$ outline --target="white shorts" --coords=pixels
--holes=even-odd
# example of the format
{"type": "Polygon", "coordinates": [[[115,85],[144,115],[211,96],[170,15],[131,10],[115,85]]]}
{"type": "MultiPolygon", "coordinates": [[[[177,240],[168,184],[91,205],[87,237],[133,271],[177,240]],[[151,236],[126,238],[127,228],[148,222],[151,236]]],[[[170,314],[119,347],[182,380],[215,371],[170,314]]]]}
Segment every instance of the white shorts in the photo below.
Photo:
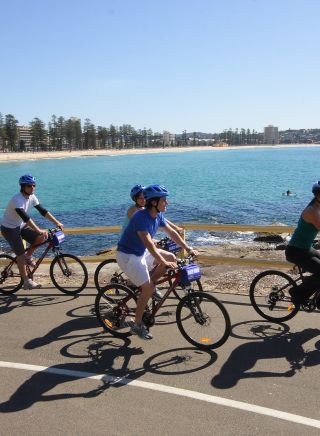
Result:
{"type": "Polygon", "coordinates": [[[140,286],[147,282],[150,282],[150,276],[149,271],[152,270],[155,265],[155,260],[148,250],[141,256],[137,256],[133,254],[129,254],[118,251],[116,256],[117,262],[120,268],[126,275],[132,283],[139,287],[140,286]]]}

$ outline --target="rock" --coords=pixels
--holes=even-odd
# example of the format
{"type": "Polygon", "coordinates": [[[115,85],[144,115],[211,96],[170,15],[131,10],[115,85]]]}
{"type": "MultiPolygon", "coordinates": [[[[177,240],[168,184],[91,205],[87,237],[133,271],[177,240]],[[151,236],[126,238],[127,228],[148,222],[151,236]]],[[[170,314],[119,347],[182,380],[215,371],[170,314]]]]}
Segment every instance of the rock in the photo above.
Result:
{"type": "Polygon", "coordinates": [[[285,240],[282,235],[276,234],[263,234],[265,235],[260,235],[256,236],[253,240],[256,242],[260,242],[275,243],[281,243],[285,242],[285,240]]]}

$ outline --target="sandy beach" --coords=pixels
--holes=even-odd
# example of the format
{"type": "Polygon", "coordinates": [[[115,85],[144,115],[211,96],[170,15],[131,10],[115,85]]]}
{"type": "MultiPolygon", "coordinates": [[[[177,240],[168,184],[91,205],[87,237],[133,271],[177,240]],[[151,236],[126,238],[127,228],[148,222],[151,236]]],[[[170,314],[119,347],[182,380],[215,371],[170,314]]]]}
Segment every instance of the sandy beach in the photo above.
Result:
{"type": "Polygon", "coordinates": [[[216,146],[197,146],[179,147],[157,148],[147,148],[115,150],[108,149],[104,150],[100,149],[90,150],[53,151],[39,152],[27,152],[5,153],[7,152],[0,153],[0,163],[3,162],[25,160],[52,159],[58,159],[74,157],[88,157],[103,156],[126,155],[135,154],[158,153],[183,152],[210,151],[215,152],[227,150],[259,148],[285,148],[308,147],[320,147],[320,144],[280,144],[276,145],[258,145],[236,146],[222,147],[216,146]]]}

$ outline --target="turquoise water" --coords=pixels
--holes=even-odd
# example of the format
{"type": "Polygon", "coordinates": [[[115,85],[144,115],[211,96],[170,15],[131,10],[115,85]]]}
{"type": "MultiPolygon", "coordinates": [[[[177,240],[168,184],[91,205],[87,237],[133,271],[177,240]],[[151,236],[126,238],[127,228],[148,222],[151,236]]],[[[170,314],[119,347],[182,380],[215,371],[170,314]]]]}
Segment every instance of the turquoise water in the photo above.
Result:
{"type": "MultiPolygon", "coordinates": [[[[17,181],[20,175],[27,172],[34,174],[38,181],[36,193],[41,203],[52,212],[68,227],[110,225],[121,224],[130,201],[128,193],[133,185],[137,183],[147,184],[154,183],[164,184],[171,192],[167,214],[168,218],[175,222],[267,224],[277,221],[290,225],[295,224],[303,206],[312,198],[311,189],[312,183],[320,178],[319,164],[320,148],[316,147],[305,148],[273,149],[267,148],[206,151],[136,155],[116,155],[108,157],[93,157],[39,160],[21,162],[1,163],[0,168],[3,182],[1,187],[0,212],[1,216],[9,199],[18,189],[17,181]],[[281,194],[288,189],[296,193],[294,197],[286,197],[281,194]]],[[[103,247],[114,244],[118,235],[102,234],[83,237],[68,236],[68,248],[83,254],[91,254],[103,247]]],[[[248,238],[243,234],[218,234],[211,232],[193,232],[189,234],[190,243],[198,244],[216,244],[232,239],[238,241],[248,238]]],[[[35,212],[36,221],[41,222],[41,217],[35,212]]]]}

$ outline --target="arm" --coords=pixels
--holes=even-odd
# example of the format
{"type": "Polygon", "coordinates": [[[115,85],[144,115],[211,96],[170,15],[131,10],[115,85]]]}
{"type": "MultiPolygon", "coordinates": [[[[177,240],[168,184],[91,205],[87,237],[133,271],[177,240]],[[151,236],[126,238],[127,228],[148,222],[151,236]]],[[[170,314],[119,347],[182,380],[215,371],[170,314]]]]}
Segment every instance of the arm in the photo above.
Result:
{"type": "Polygon", "coordinates": [[[44,208],[43,208],[41,204],[38,204],[34,206],[40,213],[41,215],[52,222],[58,227],[63,228],[63,224],[56,219],[51,213],[44,208]]]}
{"type": "Polygon", "coordinates": [[[179,233],[175,230],[169,225],[167,219],[166,221],[166,225],[164,228],[165,232],[168,234],[171,239],[179,245],[190,254],[194,255],[192,256],[197,256],[198,254],[198,252],[191,247],[190,248],[182,238],[179,233]]]}
{"type": "Polygon", "coordinates": [[[313,209],[311,205],[310,207],[307,207],[302,214],[303,219],[307,222],[313,224],[316,228],[316,229],[320,231],[320,212],[316,210],[313,209]]]}
{"type": "Polygon", "coordinates": [[[136,206],[130,206],[127,211],[127,217],[130,219],[134,214],[137,210],[136,206]]]}
{"type": "Polygon", "coordinates": [[[138,235],[142,241],[144,245],[155,259],[158,264],[162,264],[170,268],[175,268],[177,263],[173,262],[169,262],[164,259],[161,255],[151,237],[149,233],[145,231],[137,231],[138,235]]]}
{"type": "Polygon", "coordinates": [[[166,218],[165,220],[167,224],[169,224],[171,228],[172,228],[178,233],[182,236],[183,236],[184,230],[184,228],[182,227],[180,227],[176,225],[170,221],[166,218]]]}

